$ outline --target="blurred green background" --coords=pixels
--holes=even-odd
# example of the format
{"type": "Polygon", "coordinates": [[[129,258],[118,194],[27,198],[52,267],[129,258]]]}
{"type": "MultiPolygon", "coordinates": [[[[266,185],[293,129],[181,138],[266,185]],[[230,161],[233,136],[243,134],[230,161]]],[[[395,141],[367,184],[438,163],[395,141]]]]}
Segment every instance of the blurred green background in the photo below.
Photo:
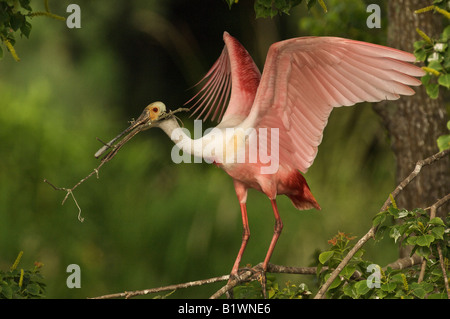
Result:
{"type": "MultiPolygon", "coordinates": [[[[69,29],[64,22],[44,17],[33,18],[30,40],[18,38],[15,48],[22,61],[16,63],[5,49],[0,66],[0,269],[8,270],[20,250],[25,252],[19,267],[32,268],[34,261],[42,262],[48,298],[83,298],[118,292],[156,287],[229,274],[241,242],[242,227],[239,207],[231,178],[215,166],[206,164],[174,164],[170,157],[172,142],[160,130],[150,130],[137,136],[123,148],[113,160],[102,167],[98,180],[94,176],[75,190],[75,195],[82,210],[83,224],[77,220],[78,209],[70,197],[62,207],[65,193],[56,191],[43,182],[44,178],[61,187],[71,187],[99,164],[93,155],[101,145],[95,138],[109,140],[126,127],[130,119],[138,116],[148,103],[160,100],[173,109],[180,107],[196,92],[192,87],[205,73],[220,54],[223,46],[222,35],[225,30],[240,40],[262,70],[266,52],[271,43],[292,37],[308,35],[335,35],[384,44],[388,26],[385,19],[384,1],[326,1],[330,11],[325,15],[319,6],[308,13],[304,4],[297,7],[289,15],[255,20],[252,1],[241,1],[230,10],[225,2],[220,0],[80,1],[49,1],[53,13],[66,16],[67,4],[76,3],[81,7],[81,29],[69,29]],[[368,3],[379,3],[382,8],[382,29],[369,29],[366,25],[368,3]],[[81,289],[68,289],[66,267],[73,263],[81,266],[81,289]]],[[[271,261],[276,264],[305,267],[314,264],[315,251],[327,249],[327,241],[340,230],[360,237],[370,228],[372,219],[394,187],[395,166],[386,133],[369,104],[333,111],[315,163],[305,177],[323,210],[298,212],[286,197],[278,197],[279,207],[285,226],[271,261]]],[[[247,204],[252,236],[241,264],[255,264],[263,260],[272,235],[274,221],[270,203],[264,195],[250,190],[247,204]]],[[[367,258],[383,266],[397,258],[396,247],[384,242],[370,243],[365,247],[367,258]]],[[[171,297],[207,298],[219,288],[221,284],[176,291],[171,297]]],[[[279,276],[280,281],[307,282],[314,291],[314,278],[310,276],[279,276]]],[[[193,119],[182,113],[183,124],[192,129],[193,119]]],[[[44,10],[42,0],[30,3],[35,11],[44,10]]],[[[204,129],[216,123],[204,123],[204,129]]]]}

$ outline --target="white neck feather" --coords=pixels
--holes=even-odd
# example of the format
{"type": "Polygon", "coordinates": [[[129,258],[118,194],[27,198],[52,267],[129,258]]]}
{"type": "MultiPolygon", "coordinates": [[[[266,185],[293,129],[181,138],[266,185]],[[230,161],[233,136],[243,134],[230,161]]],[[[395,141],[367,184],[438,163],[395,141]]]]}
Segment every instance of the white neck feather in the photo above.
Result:
{"type": "Polygon", "coordinates": [[[181,128],[176,118],[172,117],[159,123],[158,127],[159,126],[171,139],[183,152],[201,158],[203,157],[203,139],[201,138],[193,140],[190,136],[190,132],[185,128],[181,128]]]}

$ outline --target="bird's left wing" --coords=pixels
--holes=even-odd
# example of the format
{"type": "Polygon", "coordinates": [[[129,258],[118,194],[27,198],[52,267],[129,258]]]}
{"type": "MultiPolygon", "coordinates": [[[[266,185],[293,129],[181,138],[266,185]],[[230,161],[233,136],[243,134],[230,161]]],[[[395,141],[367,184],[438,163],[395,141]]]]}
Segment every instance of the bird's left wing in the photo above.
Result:
{"type": "Polygon", "coordinates": [[[245,48],[240,44],[238,40],[231,36],[228,32],[224,32],[223,37],[225,45],[220,56],[200,82],[196,85],[203,84],[199,92],[185,104],[189,104],[194,101],[190,109],[194,109],[192,114],[204,120],[210,116],[213,121],[217,119],[219,122],[233,116],[243,119],[248,115],[253,104],[261,75],[253,60],[245,48]]]}
{"type": "Polygon", "coordinates": [[[256,128],[279,128],[279,161],[293,166],[305,173],[313,162],[331,111],[334,107],[348,106],[365,101],[374,102],[397,99],[402,95],[412,95],[415,91],[408,86],[417,86],[422,83],[415,77],[424,75],[424,70],[409,63],[416,60],[412,54],[383,46],[347,39],[331,37],[307,37],[292,39],[276,43],[270,47],[260,83],[251,112],[241,126],[256,128]]]}

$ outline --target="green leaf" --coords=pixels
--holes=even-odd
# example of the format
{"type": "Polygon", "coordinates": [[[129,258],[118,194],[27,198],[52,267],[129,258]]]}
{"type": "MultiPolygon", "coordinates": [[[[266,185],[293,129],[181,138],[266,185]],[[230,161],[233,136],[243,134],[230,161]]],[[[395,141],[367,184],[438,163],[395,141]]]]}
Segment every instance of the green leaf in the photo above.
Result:
{"type": "Polygon", "coordinates": [[[367,284],[366,280],[364,280],[357,282],[355,285],[356,290],[358,295],[360,296],[366,294],[370,289],[367,284]]]}
{"type": "Polygon", "coordinates": [[[441,74],[438,79],[438,83],[443,86],[447,88],[450,88],[450,73],[446,74],[441,74]]]}
{"type": "Polygon", "coordinates": [[[308,0],[307,3],[307,7],[309,11],[313,5],[318,1],[316,0],[308,0]]]}
{"type": "Polygon", "coordinates": [[[1,46],[0,47],[0,59],[4,58],[3,57],[3,50],[1,46]]]}
{"type": "Polygon", "coordinates": [[[426,234],[417,237],[416,244],[420,246],[424,246],[429,247],[431,243],[435,240],[434,236],[426,234]]]}
{"type": "Polygon", "coordinates": [[[384,222],[384,221],[386,218],[386,213],[384,212],[380,212],[382,213],[379,213],[374,217],[372,225],[374,226],[374,227],[379,225],[384,222]]]}
{"type": "Polygon", "coordinates": [[[16,31],[22,26],[25,21],[25,16],[23,15],[19,12],[18,12],[13,15],[12,15],[10,20],[11,28],[15,31],[16,31]]]}
{"type": "Polygon", "coordinates": [[[425,43],[425,41],[424,40],[420,40],[415,42],[414,41],[413,46],[415,50],[422,49],[425,43]]]}
{"type": "Polygon", "coordinates": [[[427,296],[427,299],[448,299],[448,297],[446,293],[442,292],[442,293],[431,294],[427,296]]]}
{"type": "Polygon", "coordinates": [[[21,35],[23,35],[27,38],[29,38],[29,35],[31,31],[32,26],[29,22],[25,21],[23,25],[20,27],[21,33],[21,35]]]}
{"type": "MultiPolygon", "coordinates": [[[[443,221],[440,217],[435,217],[429,221],[428,224],[435,225],[444,226],[445,228],[445,225],[443,221]]],[[[449,122],[450,124],[450,121],[449,122]]]]}
{"type": "Polygon", "coordinates": [[[398,218],[399,214],[399,209],[392,206],[391,205],[388,209],[388,211],[394,218],[398,218]]]}
{"type": "Polygon", "coordinates": [[[395,283],[388,282],[390,283],[385,283],[380,286],[380,288],[384,291],[389,292],[393,292],[397,286],[397,284],[395,283]]]}
{"type": "Polygon", "coordinates": [[[450,25],[448,26],[443,30],[442,35],[442,40],[444,41],[448,41],[446,40],[450,39],[450,25]]]}
{"type": "Polygon", "coordinates": [[[430,248],[425,246],[415,246],[418,247],[416,251],[415,252],[417,255],[426,259],[429,260],[429,255],[430,257],[431,252],[430,248]]]}
{"type": "Polygon", "coordinates": [[[357,299],[359,296],[356,289],[355,284],[348,284],[343,287],[343,290],[344,294],[354,299],[357,299]]]}
{"type": "Polygon", "coordinates": [[[439,93],[439,84],[429,84],[426,88],[427,93],[432,99],[436,99],[438,97],[439,93]]]}
{"type": "Polygon", "coordinates": [[[411,284],[410,287],[412,291],[415,296],[422,299],[425,297],[427,293],[431,292],[433,289],[433,285],[429,283],[425,282],[423,282],[419,284],[414,282],[414,283],[411,284]]]}
{"type": "Polygon", "coordinates": [[[445,227],[439,226],[436,227],[431,230],[431,232],[432,234],[435,239],[442,240],[445,232],[445,227]]]}
{"type": "MultiPolygon", "coordinates": [[[[337,287],[341,284],[341,280],[339,276],[337,276],[333,281],[329,287],[329,289],[333,289],[337,287]]],[[[327,279],[329,278],[331,274],[327,274],[325,277],[325,280],[329,280],[327,279]]]]}
{"type": "Polygon", "coordinates": [[[319,262],[322,264],[324,264],[333,256],[334,252],[335,251],[324,251],[326,252],[322,252],[319,256],[319,262]]]}
{"type": "Polygon", "coordinates": [[[2,285],[2,290],[1,294],[7,299],[11,299],[13,295],[13,293],[12,288],[8,285],[2,285]]]}
{"type": "Polygon", "coordinates": [[[411,236],[406,239],[406,243],[409,245],[415,245],[417,241],[417,237],[415,236],[411,236]]]}
{"type": "Polygon", "coordinates": [[[22,7],[23,8],[29,11],[32,11],[32,9],[29,4],[30,2],[30,0],[19,0],[20,3],[22,7]]]}
{"type": "Polygon", "coordinates": [[[398,229],[397,227],[392,227],[390,232],[389,236],[394,239],[395,244],[397,241],[402,235],[398,229]]]}
{"type": "Polygon", "coordinates": [[[232,6],[235,2],[235,0],[225,0],[225,3],[226,1],[229,7],[230,10],[232,6]]]}
{"type": "Polygon", "coordinates": [[[382,227],[378,227],[376,231],[375,236],[376,241],[379,241],[383,239],[384,238],[384,234],[385,234],[388,228],[387,226],[380,226],[382,227]]]}
{"type": "Polygon", "coordinates": [[[260,18],[273,17],[277,15],[282,13],[289,14],[291,9],[295,6],[299,5],[303,0],[256,0],[254,3],[254,9],[256,14],[256,18],[260,18]]]}
{"type": "Polygon", "coordinates": [[[443,69],[443,68],[439,61],[437,60],[432,60],[432,62],[431,60],[427,66],[428,67],[438,71],[442,71],[443,69]]]}
{"type": "Polygon", "coordinates": [[[403,218],[409,215],[411,213],[408,210],[404,209],[400,210],[399,213],[398,218],[403,218]]]}
{"type": "Polygon", "coordinates": [[[40,291],[40,287],[39,285],[35,283],[30,283],[32,284],[27,285],[26,290],[29,294],[36,295],[38,295],[40,291]]]}
{"type": "Polygon", "coordinates": [[[356,268],[357,267],[348,265],[341,271],[340,275],[344,277],[346,279],[350,279],[353,274],[356,270],[356,268]]]}
{"type": "Polygon", "coordinates": [[[431,76],[428,72],[426,75],[421,78],[421,81],[424,86],[427,86],[428,85],[431,78],[431,76]]]}
{"type": "Polygon", "coordinates": [[[450,134],[446,135],[443,135],[439,137],[438,137],[437,141],[437,145],[438,145],[440,151],[442,151],[448,149],[450,146],[450,134]]]}

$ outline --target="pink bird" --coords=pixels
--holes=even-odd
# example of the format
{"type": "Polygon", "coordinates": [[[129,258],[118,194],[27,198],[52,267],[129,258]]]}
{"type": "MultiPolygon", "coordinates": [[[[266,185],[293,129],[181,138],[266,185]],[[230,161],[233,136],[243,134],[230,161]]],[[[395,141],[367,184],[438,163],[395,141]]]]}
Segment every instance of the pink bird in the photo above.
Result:
{"type": "Polygon", "coordinates": [[[250,236],[246,205],[247,191],[252,188],[264,193],[270,200],[275,219],[274,233],[262,266],[265,272],[283,227],[276,201],[277,195],[287,195],[298,210],[320,209],[303,175],[313,163],[330,113],[334,107],[349,106],[359,102],[376,102],[384,100],[396,100],[402,95],[412,95],[416,92],[409,86],[419,86],[422,82],[416,78],[426,74],[422,69],[409,63],[415,61],[415,55],[388,47],[336,37],[306,37],[290,39],[273,44],[269,49],[262,76],[247,50],[234,38],[225,31],[223,37],[225,45],[221,55],[200,83],[205,85],[191,101],[196,99],[194,114],[205,120],[212,115],[212,120],[218,119],[219,123],[214,129],[200,138],[191,139],[189,133],[180,128],[177,120],[160,101],[147,106],[141,116],[126,130],[97,152],[97,158],[126,132],[130,137],[145,129],[158,126],[175,142],[183,154],[193,155],[220,167],[232,177],[242,216],[243,228],[242,242],[230,275],[237,275],[241,259],[250,236]]]}

